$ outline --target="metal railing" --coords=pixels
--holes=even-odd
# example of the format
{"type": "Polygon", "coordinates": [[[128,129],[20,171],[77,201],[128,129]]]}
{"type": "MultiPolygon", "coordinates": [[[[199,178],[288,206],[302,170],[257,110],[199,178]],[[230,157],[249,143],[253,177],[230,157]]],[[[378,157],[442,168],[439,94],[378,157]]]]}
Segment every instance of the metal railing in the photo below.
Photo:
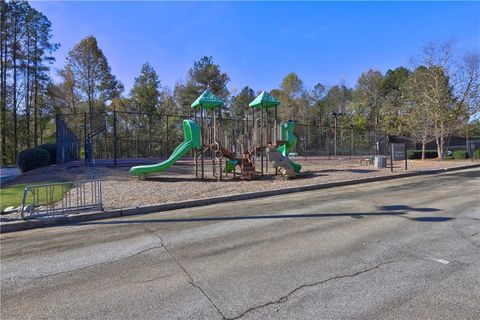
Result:
{"type": "Polygon", "coordinates": [[[27,185],[24,190],[21,211],[21,215],[22,219],[33,217],[59,215],[64,215],[81,211],[92,210],[103,210],[102,191],[101,181],[95,180],[93,181],[85,181],[41,184],[35,185],[27,185]]]}

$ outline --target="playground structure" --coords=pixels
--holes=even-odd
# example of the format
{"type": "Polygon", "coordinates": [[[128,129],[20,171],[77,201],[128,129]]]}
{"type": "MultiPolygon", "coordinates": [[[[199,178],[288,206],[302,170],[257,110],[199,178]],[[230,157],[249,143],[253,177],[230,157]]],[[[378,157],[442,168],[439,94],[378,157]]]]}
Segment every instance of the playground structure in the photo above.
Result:
{"type": "Polygon", "coordinates": [[[176,147],[168,159],[160,163],[152,165],[135,166],[130,169],[131,173],[145,179],[147,174],[166,170],[173,165],[190,151],[193,153],[196,178],[205,179],[205,168],[206,158],[210,158],[213,177],[219,180],[231,173],[235,179],[238,174],[241,179],[249,180],[261,177],[268,173],[270,164],[275,175],[279,173],[286,178],[293,178],[301,171],[301,166],[291,161],[288,157],[288,152],[295,146],[297,139],[293,133],[295,122],[291,120],[283,124],[278,125],[277,110],[279,101],[264,91],[253,100],[249,105],[252,111],[250,125],[247,116],[247,123],[240,136],[235,136],[235,130],[230,134],[221,125],[219,119],[224,102],[207,90],[190,105],[194,111],[194,120],[187,119],[183,120],[184,141],[176,147]],[[273,108],[274,114],[270,114],[273,108]],[[237,166],[240,171],[236,171],[237,166]]]}
{"type": "MultiPolygon", "coordinates": [[[[57,114],[56,120],[57,164],[67,164],[75,166],[132,166],[142,164],[156,164],[170,157],[176,146],[184,142],[183,119],[189,119],[201,124],[200,107],[184,109],[182,113],[166,113],[167,109],[149,113],[134,111],[125,111],[132,108],[126,106],[124,110],[112,108],[94,111],[91,115],[87,112],[67,113],[57,114]]],[[[326,118],[314,117],[293,122],[292,134],[296,137],[296,142],[289,151],[290,156],[305,162],[327,160],[357,160],[376,155],[388,156],[389,148],[385,132],[359,128],[347,124],[343,118],[338,118],[336,127],[332,116],[326,118]]],[[[275,122],[276,108],[265,108],[264,115],[265,126],[271,131],[264,133],[264,143],[254,142],[254,131],[252,117],[255,112],[257,130],[255,139],[260,140],[261,109],[249,107],[246,113],[242,112],[242,117],[230,115],[223,109],[216,108],[217,140],[220,146],[233,153],[233,158],[241,158],[244,144],[250,151],[254,144],[268,146],[268,142],[281,146],[276,140],[287,141],[294,138],[282,137],[282,126],[275,122]]],[[[205,146],[213,143],[212,123],[213,125],[212,110],[204,110],[203,139],[205,146]]],[[[195,157],[193,148],[181,158],[180,163],[192,163],[195,157]]],[[[207,169],[214,154],[209,148],[204,154],[204,164],[208,164],[207,169]]],[[[230,167],[234,164],[223,156],[223,167],[230,167]]],[[[257,171],[261,171],[260,155],[257,151],[257,171]]],[[[197,176],[201,176],[201,158],[199,154],[197,176]]],[[[264,172],[271,168],[271,163],[264,162],[264,172]]],[[[235,165],[237,172],[241,166],[235,165]]],[[[263,156],[267,157],[267,149],[263,156]]]]}

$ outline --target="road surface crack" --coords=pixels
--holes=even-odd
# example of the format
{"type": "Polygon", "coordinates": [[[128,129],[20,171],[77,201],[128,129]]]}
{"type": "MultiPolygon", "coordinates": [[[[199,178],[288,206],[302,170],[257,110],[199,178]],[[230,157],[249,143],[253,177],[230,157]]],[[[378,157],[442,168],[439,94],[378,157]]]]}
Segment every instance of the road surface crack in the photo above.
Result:
{"type": "Polygon", "coordinates": [[[301,285],[302,286],[297,287],[281,297],[277,300],[271,301],[261,305],[252,307],[246,310],[242,313],[232,318],[224,318],[227,320],[234,320],[239,319],[251,312],[260,309],[267,307],[271,305],[283,303],[287,301],[294,294],[300,290],[311,287],[317,286],[335,280],[354,277],[373,270],[385,265],[394,263],[408,261],[406,260],[396,260],[394,261],[389,261],[381,263],[367,269],[362,270],[354,273],[335,276],[330,278],[315,282],[301,285]]]}
{"type": "Polygon", "coordinates": [[[102,265],[106,265],[118,262],[122,260],[126,259],[142,254],[151,250],[158,249],[162,247],[158,245],[156,246],[147,248],[136,252],[130,255],[122,257],[108,261],[105,261],[77,268],[76,269],[63,271],[49,274],[41,274],[37,276],[14,276],[11,278],[5,278],[12,280],[17,287],[18,285],[13,278],[15,278],[26,281],[26,283],[30,283],[36,281],[51,277],[53,277],[65,274],[73,273],[102,265]]]}
{"type": "Polygon", "coordinates": [[[166,278],[170,277],[174,275],[175,275],[175,273],[172,273],[168,274],[156,277],[141,281],[137,281],[137,283],[141,283],[142,284],[151,282],[166,278]]]}
{"type": "Polygon", "coordinates": [[[188,279],[188,283],[193,287],[200,291],[214,307],[223,319],[227,320],[228,319],[223,313],[220,309],[210,297],[204,290],[202,287],[195,283],[194,279],[178,259],[168,248],[164,243],[163,238],[158,235],[155,233],[150,231],[155,237],[159,239],[161,247],[165,249],[165,250],[168,254],[182,270],[188,279]]]}

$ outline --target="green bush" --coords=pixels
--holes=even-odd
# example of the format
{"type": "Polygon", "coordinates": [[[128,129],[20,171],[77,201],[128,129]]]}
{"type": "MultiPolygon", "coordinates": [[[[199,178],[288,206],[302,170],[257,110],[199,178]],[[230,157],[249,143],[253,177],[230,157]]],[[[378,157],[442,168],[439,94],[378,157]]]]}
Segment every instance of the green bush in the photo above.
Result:
{"type": "Polygon", "coordinates": [[[44,149],[48,152],[50,157],[49,159],[49,163],[52,164],[56,164],[56,144],[52,143],[47,143],[45,144],[39,145],[38,148],[40,148],[44,149]]]}
{"type": "Polygon", "coordinates": [[[38,167],[45,166],[49,164],[50,157],[48,151],[42,148],[33,148],[24,150],[18,154],[17,161],[17,165],[22,172],[26,172],[34,169],[38,167]]]}
{"type": "Polygon", "coordinates": [[[81,146],[80,148],[79,155],[81,159],[84,159],[85,157],[85,150],[84,146],[81,146]]]}
{"type": "MultiPolygon", "coordinates": [[[[422,159],[422,151],[420,150],[408,150],[407,153],[407,158],[410,159],[422,159]]],[[[425,158],[428,159],[436,158],[438,157],[438,153],[437,150],[425,150],[425,158]]]]}
{"type": "Polygon", "coordinates": [[[473,158],[476,159],[480,159],[480,149],[478,149],[474,151],[473,154],[473,158]]]}
{"type": "Polygon", "coordinates": [[[459,159],[465,159],[469,156],[468,155],[467,151],[463,150],[457,150],[453,152],[453,155],[454,159],[458,160],[459,159]]]}

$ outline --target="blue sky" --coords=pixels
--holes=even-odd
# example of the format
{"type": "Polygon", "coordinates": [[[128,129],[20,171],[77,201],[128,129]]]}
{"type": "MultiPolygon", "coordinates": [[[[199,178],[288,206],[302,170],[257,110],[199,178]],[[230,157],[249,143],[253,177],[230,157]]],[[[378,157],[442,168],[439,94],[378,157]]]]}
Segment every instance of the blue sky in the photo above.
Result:
{"type": "Polygon", "coordinates": [[[353,86],[361,72],[371,68],[384,72],[400,65],[409,66],[409,61],[426,42],[456,38],[459,50],[480,50],[480,2],[423,2],[246,2],[110,2],[31,2],[32,6],[44,13],[53,23],[53,41],[61,43],[61,48],[54,54],[57,60],[51,73],[63,66],[67,52],[84,37],[90,34],[95,36],[108,59],[114,73],[125,85],[128,92],[143,63],[149,61],[158,73],[163,85],[173,88],[176,81],[183,79],[194,61],[205,55],[211,55],[231,79],[229,87],[234,93],[247,84],[256,90],[269,90],[277,87],[287,73],[296,72],[304,82],[307,88],[311,88],[317,83],[332,85],[342,81],[353,86]]]}

